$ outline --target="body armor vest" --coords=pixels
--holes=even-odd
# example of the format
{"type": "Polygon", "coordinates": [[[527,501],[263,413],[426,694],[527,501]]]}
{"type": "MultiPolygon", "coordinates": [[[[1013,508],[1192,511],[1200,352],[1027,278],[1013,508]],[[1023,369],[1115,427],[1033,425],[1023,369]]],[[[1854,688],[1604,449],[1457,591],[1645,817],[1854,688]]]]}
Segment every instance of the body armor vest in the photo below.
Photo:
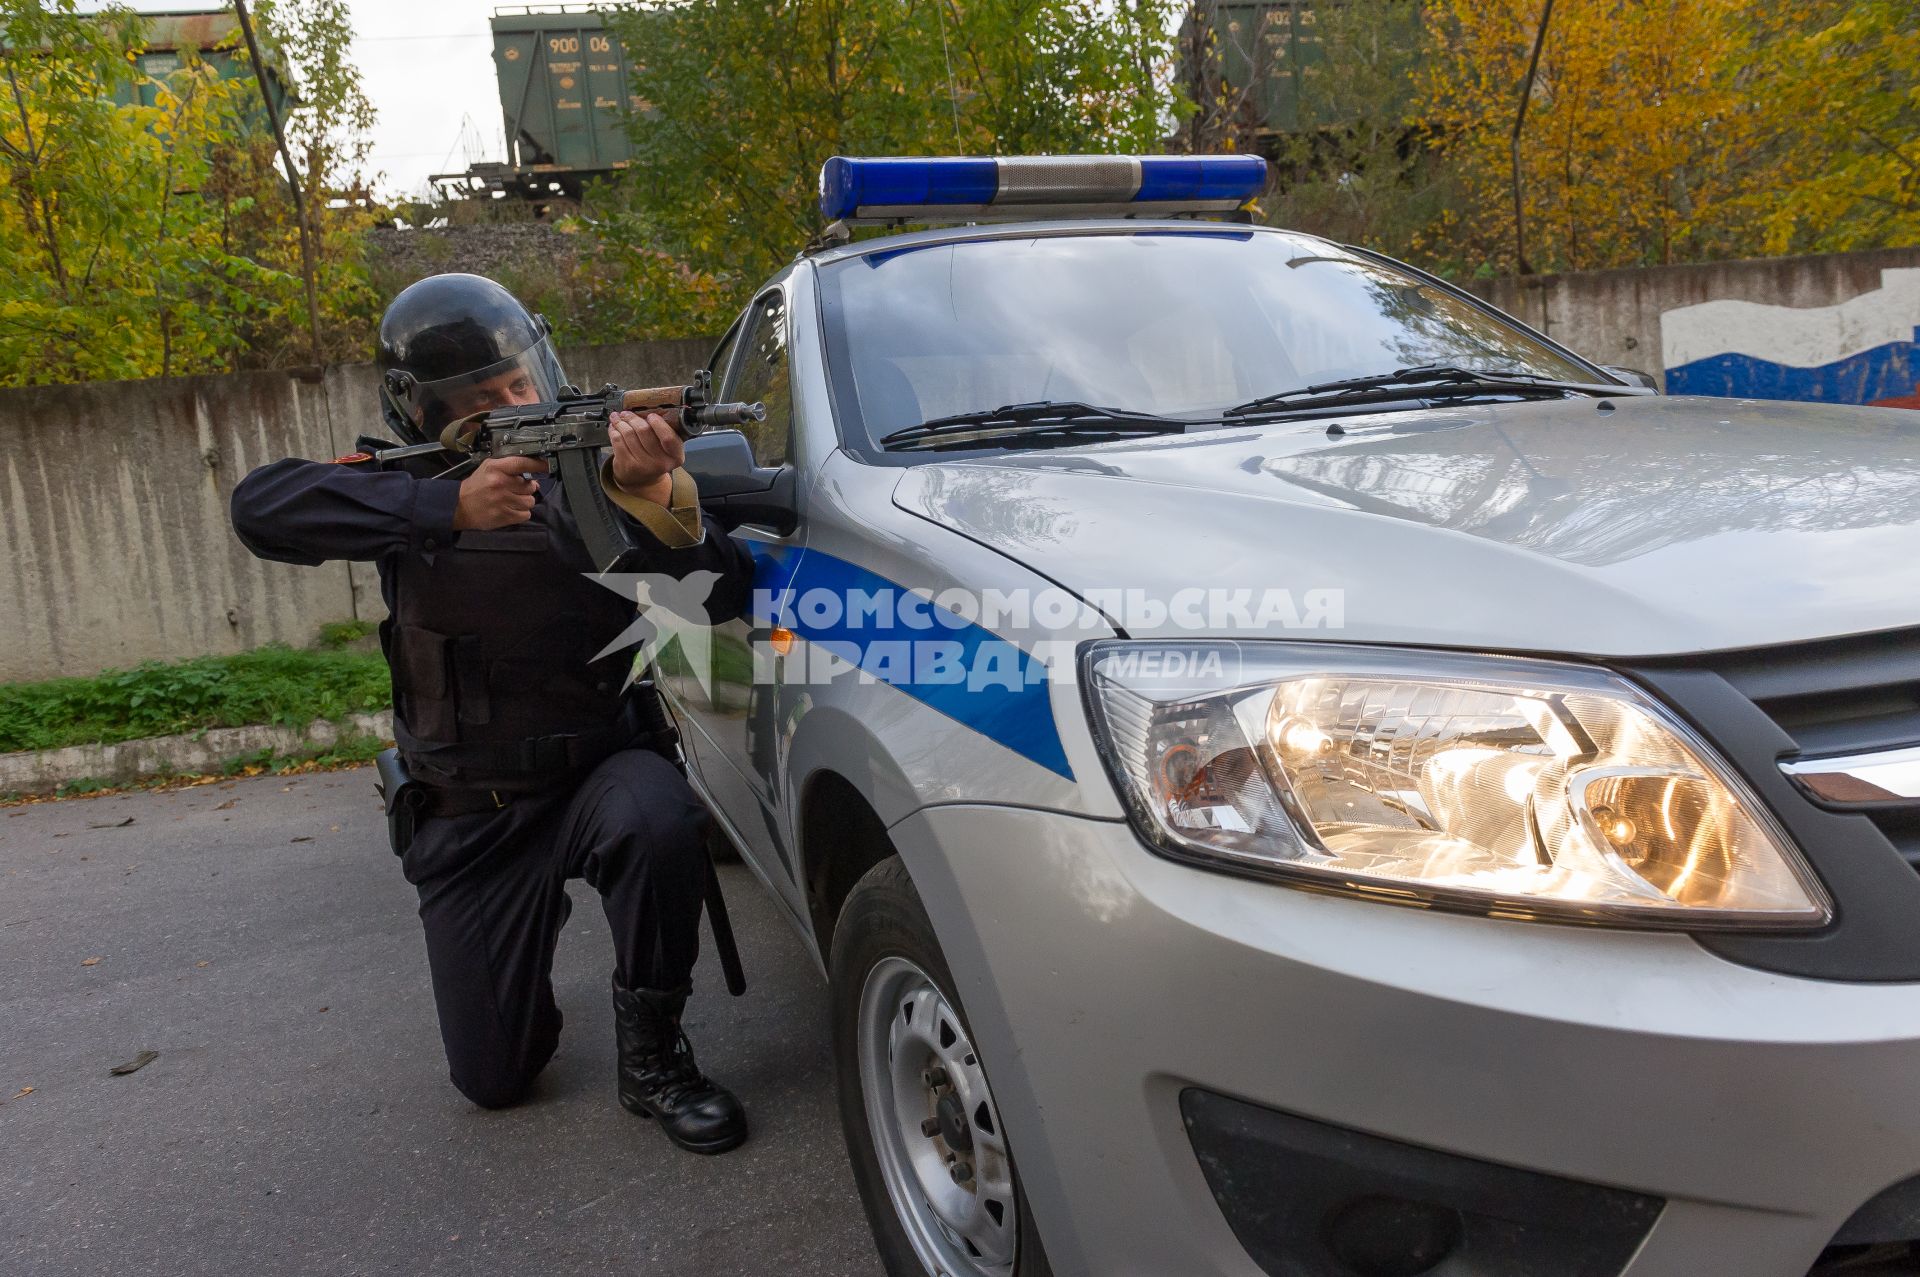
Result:
{"type": "Polygon", "coordinates": [[[558,521],[559,492],[548,479],[528,523],[487,531],[467,531],[431,555],[408,551],[395,560],[395,610],[380,632],[393,676],[396,741],[412,776],[431,785],[521,793],[550,788],[581,776],[605,757],[632,743],[642,729],[622,692],[633,660],[630,648],[593,660],[636,616],[635,605],[583,575],[593,569],[584,548],[558,521]]]}

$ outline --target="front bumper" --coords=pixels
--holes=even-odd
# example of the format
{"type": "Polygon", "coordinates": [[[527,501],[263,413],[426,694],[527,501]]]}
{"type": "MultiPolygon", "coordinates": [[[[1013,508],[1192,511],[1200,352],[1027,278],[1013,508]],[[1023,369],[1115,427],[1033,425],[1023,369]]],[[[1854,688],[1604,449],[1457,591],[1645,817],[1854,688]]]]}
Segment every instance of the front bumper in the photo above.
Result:
{"type": "Polygon", "coordinates": [[[1803,1277],[1854,1211],[1890,1185],[1920,1173],[1920,985],[1827,983],[1750,970],[1711,955],[1687,937],[1490,920],[1329,897],[1176,865],[1146,851],[1125,824],[983,805],[925,808],[892,831],[940,934],[1056,1270],[1102,1277],[1262,1273],[1223,1216],[1182,1119],[1182,1093],[1197,1088],[1291,1115],[1465,1158],[1663,1200],[1656,1221],[1623,1271],[1627,1277],[1803,1277]]]}

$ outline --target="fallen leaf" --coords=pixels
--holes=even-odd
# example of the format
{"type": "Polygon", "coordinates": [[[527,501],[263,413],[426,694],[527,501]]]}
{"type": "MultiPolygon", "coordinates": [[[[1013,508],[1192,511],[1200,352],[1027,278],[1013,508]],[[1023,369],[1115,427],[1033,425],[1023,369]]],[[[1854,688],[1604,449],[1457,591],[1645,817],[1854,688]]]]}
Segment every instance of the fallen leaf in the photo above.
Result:
{"type": "Polygon", "coordinates": [[[9,1099],[19,1099],[34,1092],[35,1088],[31,1086],[27,1086],[22,1088],[13,1096],[9,1099]]]}
{"type": "Polygon", "coordinates": [[[88,829],[101,829],[125,827],[135,823],[135,817],[129,816],[118,821],[100,822],[89,822],[88,829]]]}
{"type": "Polygon", "coordinates": [[[110,1075],[117,1076],[124,1076],[137,1071],[159,1058],[159,1052],[150,1050],[142,1050],[132,1060],[113,1066],[109,1070],[110,1075]]]}
{"type": "Polygon", "coordinates": [[[296,836],[290,839],[290,842],[295,843],[309,842],[313,840],[311,836],[296,836]]]}
{"type": "Polygon", "coordinates": [[[329,832],[339,832],[341,827],[337,824],[329,825],[329,832]]]}
{"type": "Polygon", "coordinates": [[[90,967],[98,964],[103,959],[98,956],[91,956],[82,960],[81,965],[86,967],[90,967]]]}
{"type": "Polygon", "coordinates": [[[204,960],[196,963],[196,968],[205,968],[211,965],[209,961],[204,960]]]}
{"type": "Polygon", "coordinates": [[[218,811],[230,810],[235,807],[237,803],[237,799],[230,799],[217,805],[213,810],[218,811]]]}

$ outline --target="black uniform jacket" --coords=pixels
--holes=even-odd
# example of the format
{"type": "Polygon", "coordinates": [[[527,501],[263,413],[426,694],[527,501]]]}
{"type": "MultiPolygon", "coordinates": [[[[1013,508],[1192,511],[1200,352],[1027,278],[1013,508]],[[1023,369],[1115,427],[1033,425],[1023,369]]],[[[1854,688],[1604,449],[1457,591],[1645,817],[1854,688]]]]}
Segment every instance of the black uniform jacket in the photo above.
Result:
{"type": "MultiPolygon", "coordinates": [[[[409,469],[382,466],[365,455],[389,444],[363,438],[362,453],[331,463],[288,458],[256,469],[236,485],[231,504],[232,522],[241,541],[259,558],[306,565],[341,559],[376,563],[389,615],[380,636],[395,676],[397,735],[411,765],[446,762],[441,783],[506,783],[519,774],[577,765],[582,758],[513,753],[516,740],[605,734],[620,702],[624,679],[608,675],[615,658],[594,658],[634,617],[634,604],[587,578],[590,563],[556,477],[541,475],[531,523],[482,532],[453,529],[459,482],[438,476],[440,461],[414,458],[409,469]]],[[[631,521],[645,553],[633,571],[684,578],[696,573],[714,574],[705,605],[710,624],[742,615],[750,598],[754,564],[744,545],[717,527],[703,526],[691,477],[676,471],[669,507],[634,498],[612,487],[602,467],[608,493],[631,521]]]]}

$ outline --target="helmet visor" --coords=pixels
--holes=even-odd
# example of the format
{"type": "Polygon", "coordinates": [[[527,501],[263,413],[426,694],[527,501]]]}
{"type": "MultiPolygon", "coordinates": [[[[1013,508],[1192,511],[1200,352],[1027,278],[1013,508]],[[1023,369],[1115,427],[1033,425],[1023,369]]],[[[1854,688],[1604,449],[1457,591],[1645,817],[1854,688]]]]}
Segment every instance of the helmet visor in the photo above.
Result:
{"type": "Polygon", "coordinates": [[[549,338],[543,338],[523,352],[470,372],[426,382],[408,380],[395,389],[408,416],[426,438],[435,436],[449,422],[510,405],[552,402],[558,398],[565,379],[549,338]]]}

